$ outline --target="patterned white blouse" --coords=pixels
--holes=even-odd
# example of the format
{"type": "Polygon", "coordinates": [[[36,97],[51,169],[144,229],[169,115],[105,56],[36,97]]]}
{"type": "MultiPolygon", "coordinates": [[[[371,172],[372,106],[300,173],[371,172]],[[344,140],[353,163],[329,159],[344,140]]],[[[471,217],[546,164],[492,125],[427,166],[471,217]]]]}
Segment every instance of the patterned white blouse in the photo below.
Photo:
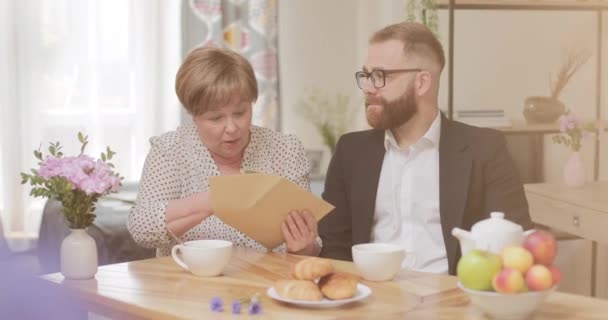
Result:
{"type": "MultiPolygon", "coordinates": [[[[156,252],[157,256],[165,256],[170,254],[171,249],[177,242],[168,235],[165,220],[165,211],[169,200],[187,197],[196,193],[209,191],[209,177],[221,175],[220,171],[205,145],[200,140],[194,124],[191,120],[176,130],[150,139],[151,149],[146,159],[135,204],[128,217],[127,227],[136,242],[145,247],[157,248],[156,252]]],[[[298,138],[292,135],[285,135],[266,128],[252,126],[249,145],[245,149],[241,169],[278,175],[282,176],[310,191],[309,177],[310,164],[303,147],[298,138]]],[[[221,239],[231,241],[234,245],[268,251],[264,246],[232,227],[223,223],[218,217],[212,215],[181,236],[182,241],[205,239],[221,239]]],[[[284,243],[271,251],[286,252],[286,247],[284,243]]]]}

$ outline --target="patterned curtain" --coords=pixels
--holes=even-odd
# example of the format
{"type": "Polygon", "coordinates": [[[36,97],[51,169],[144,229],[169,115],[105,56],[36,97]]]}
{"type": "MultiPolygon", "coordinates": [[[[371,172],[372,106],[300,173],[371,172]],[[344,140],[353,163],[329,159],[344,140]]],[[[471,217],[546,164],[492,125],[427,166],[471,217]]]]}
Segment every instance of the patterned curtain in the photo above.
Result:
{"type": "Polygon", "coordinates": [[[277,0],[189,0],[190,9],[198,19],[204,23],[203,32],[203,41],[197,45],[211,45],[231,48],[246,57],[252,63],[258,83],[259,96],[253,110],[253,120],[254,124],[277,130],[280,128],[278,72],[278,60],[277,31],[278,27],[277,14],[277,0]]]}

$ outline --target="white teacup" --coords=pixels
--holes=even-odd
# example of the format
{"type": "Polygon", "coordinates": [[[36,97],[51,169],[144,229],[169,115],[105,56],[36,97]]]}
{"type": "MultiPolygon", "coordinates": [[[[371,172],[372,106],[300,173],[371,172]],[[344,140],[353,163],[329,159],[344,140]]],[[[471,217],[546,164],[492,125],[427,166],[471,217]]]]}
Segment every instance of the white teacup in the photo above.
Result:
{"type": "Polygon", "coordinates": [[[233,246],[232,242],[223,240],[197,240],[195,241],[187,241],[184,245],[180,244],[173,247],[171,253],[174,260],[178,265],[196,275],[206,277],[219,275],[230,260],[233,246]]]}
{"type": "Polygon", "coordinates": [[[402,263],[406,256],[405,249],[397,245],[385,243],[365,243],[352,246],[352,251],[353,261],[359,272],[364,279],[371,281],[385,281],[392,280],[401,270],[402,263]]]}

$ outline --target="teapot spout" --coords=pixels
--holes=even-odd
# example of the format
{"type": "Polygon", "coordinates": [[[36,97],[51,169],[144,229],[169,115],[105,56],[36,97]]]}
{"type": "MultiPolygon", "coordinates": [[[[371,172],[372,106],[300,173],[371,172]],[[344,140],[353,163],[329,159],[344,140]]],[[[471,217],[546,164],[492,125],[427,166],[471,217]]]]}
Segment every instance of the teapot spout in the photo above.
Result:
{"type": "Polygon", "coordinates": [[[466,240],[473,241],[472,236],[472,234],[468,231],[456,227],[452,229],[452,235],[456,238],[462,241],[462,240],[466,240]]]}
{"type": "Polygon", "coordinates": [[[461,250],[461,254],[463,255],[467,253],[469,251],[475,248],[475,244],[473,236],[471,232],[458,228],[453,228],[452,230],[452,234],[455,238],[459,239],[461,250]]]}

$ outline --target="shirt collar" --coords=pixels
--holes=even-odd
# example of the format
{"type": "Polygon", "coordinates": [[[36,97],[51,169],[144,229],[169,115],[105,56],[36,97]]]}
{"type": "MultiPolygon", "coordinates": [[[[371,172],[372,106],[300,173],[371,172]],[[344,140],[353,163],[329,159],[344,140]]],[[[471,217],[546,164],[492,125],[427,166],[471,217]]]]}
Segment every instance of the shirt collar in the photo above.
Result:
{"type": "MultiPolygon", "coordinates": [[[[414,145],[418,145],[421,143],[430,144],[430,147],[438,148],[440,140],[441,130],[441,112],[438,111],[436,117],[427,131],[414,145]]],[[[390,147],[399,150],[399,146],[391,130],[385,130],[384,145],[386,151],[388,151],[390,147]]]]}

